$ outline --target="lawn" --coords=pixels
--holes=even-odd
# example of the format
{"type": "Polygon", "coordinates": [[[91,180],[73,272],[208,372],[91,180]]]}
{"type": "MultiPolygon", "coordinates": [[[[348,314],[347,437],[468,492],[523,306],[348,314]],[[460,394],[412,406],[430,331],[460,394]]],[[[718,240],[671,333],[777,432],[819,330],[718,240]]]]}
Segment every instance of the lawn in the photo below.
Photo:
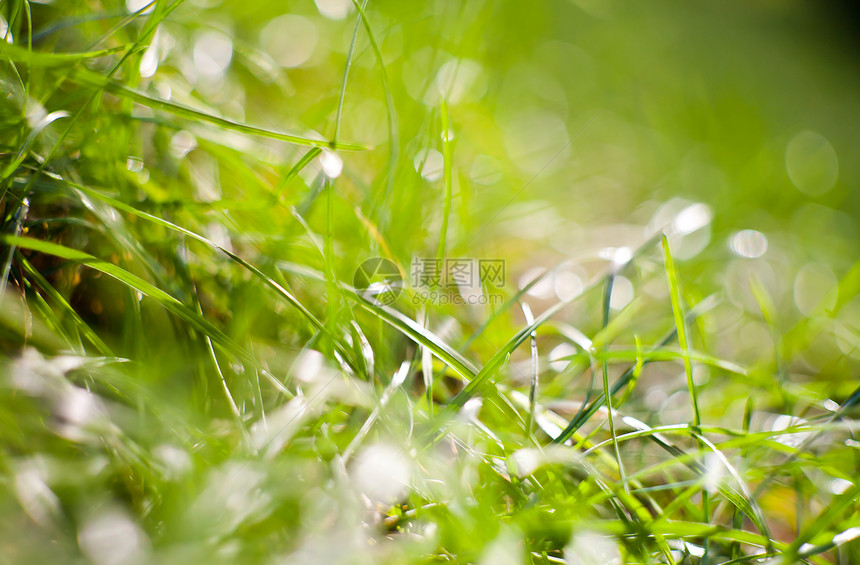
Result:
{"type": "Polygon", "coordinates": [[[421,0],[0,0],[0,563],[75,563],[100,565],[256,563],[695,564],[764,563],[860,564],[860,159],[860,83],[855,12],[837,3],[549,0],[545,2],[421,0]]]}

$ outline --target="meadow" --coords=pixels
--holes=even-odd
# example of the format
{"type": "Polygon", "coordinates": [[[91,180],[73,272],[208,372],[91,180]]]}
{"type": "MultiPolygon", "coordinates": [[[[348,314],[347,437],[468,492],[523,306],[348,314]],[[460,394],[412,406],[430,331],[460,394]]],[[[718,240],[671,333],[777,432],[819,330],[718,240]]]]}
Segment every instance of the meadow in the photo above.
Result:
{"type": "Polygon", "coordinates": [[[0,563],[162,564],[279,563],[674,564],[860,564],[860,407],[860,81],[854,13],[802,1],[705,2],[365,0],[0,0],[0,563]]]}

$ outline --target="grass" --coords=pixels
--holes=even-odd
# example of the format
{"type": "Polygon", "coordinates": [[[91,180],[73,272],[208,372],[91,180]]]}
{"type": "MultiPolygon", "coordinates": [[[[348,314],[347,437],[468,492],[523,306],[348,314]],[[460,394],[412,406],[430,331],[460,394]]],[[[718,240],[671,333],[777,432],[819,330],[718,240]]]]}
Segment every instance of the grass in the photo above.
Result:
{"type": "Polygon", "coordinates": [[[830,14],[799,4],[720,7],[663,2],[623,9],[613,3],[293,2],[282,4],[158,0],[151,3],[1,1],[0,56],[0,562],[143,563],[785,563],[860,562],[856,419],[860,400],[860,278],[855,128],[860,88],[841,53],[856,49],[830,14]],[[504,259],[505,279],[413,285],[414,260],[504,259]],[[354,285],[354,270],[372,256],[392,260],[405,282],[395,301],[382,304],[354,285]]]}

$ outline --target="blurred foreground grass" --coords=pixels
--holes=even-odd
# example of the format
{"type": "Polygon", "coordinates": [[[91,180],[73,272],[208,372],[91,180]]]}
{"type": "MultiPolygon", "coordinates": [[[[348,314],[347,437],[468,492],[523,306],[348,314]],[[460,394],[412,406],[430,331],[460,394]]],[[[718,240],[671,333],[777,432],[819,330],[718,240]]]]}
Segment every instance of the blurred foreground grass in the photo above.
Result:
{"type": "Polygon", "coordinates": [[[44,1],[0,1],[0,323],[0,563],[413,563],[852,563],[860,561],[857,415],[860,330],[860,192],[860,79],[855,71],[858,46],[831,12],[802,3],[423,2],[44,1]],[[430,280],[436,258],[473,269],[491,259],[496,277],[430,280]]]}

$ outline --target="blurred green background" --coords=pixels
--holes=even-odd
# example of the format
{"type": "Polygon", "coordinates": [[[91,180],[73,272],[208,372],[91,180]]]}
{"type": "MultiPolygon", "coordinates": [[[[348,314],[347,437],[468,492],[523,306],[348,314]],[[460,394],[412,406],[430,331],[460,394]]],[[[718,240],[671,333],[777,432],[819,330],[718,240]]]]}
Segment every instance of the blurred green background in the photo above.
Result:
{"type": "MultiPolygon", "coordinates": [[[[373,457],[398,461],[382,444],[407,445],[434,421],[425,390],[430,367],[412,338],[346,298],[336,281],[348,284],[365,259],[386,256],[408,274],[415,257],[501,258],[506,264],[505,306],[419,303],[408,288],[392,306],[479,366],[485,365],[528,320],[517,301],[538,314],[562,300],[574,301],[538,331],[539,402],[563,423],[603,389],[584,341],[611,345],[611,381],[674,325],[658,235],[664,229],[678,266],[685,308],[711,297],[716,306],[690,324],[691,346],[709,357],[693,367],[704,422],[721,426],[757,432],[777,432],[806,418],[818,424],[856,389],[860,357],[860,192],[860,92],[858,18],[851,5],[804,2],[370,1],[360,16],[352,0],[253,1],[2,1],[0,32],[8,40],[0,64],[0,197],[3,231],[82,250],[144,279],[188,307],[189,317],[176,316],[128,282],[7,239],[1,248],[8,288],[2,303],[0,437],[4,495],[0,499],[0,563],[50,559],[107,564],[154,562],[385,562],[559,559],[571,533],[553,521],[606,517],[610,504],[572,495],[581,477],[548,475],[545,493],[528,504],[512,492],[523,485],[494,470],[531,443],[521,421],[511,424],[506,407],[528,393],[533,360],[523,344],[493,378],[503,392],[488,393],[478,430],[462,431],[463,460],[415,456],[424,487],[374,515],[339,479],[396,472],[372,467],[373,457]],[[363,466],[339,467],[335,454],[349,453],[374,406],[381,406],[363,466]],[[128,211],[122,204],[191,230],[261,269],[258,277],[207,244],[128,211]],[[601,276],[616,269],[608,330],[603,319],[601,276]],[[325,326],[319,327],[265,283],[282,285],[325,326]],[[403,361],[411,362],[401,394],[383,395],[403,361]],[[299,144],[277,139],[271,131],[300,135],[299,144]],[[357,371],[345,350],[364,363],[357,371]],[[420,504],[434,507],[415,520],[420,504]]],[[[857,471],[856,446],[830,428],[808,469],[800,466],[759,500],[777,541],[789,543],[847,488],[857,471]]],[[[623,412],[652,426],[688,422],[692,416],[683,367],[676,357],[646,366],[623,412]]],[[[775,464],[772,440],[730,454],[746,474],[775,464]]],[[[463,388],[462,378],[436,361],[435,405],[447,403],[463,388]]],[[[636,470],[659,459],[644,442],[630,446],[628,466],[636,470]]],[[[651,474],[648,479],[676,496],[675,476],[651,474]]],[[[859,558],[855,547],[823,554],[833,563],[859,558]]],[[[628,539],[623,558],[648,562],[628,539]]],[[[720,506],[712,521],[731,525],[732,517],[720,506]]],[[[606,439],[603,421],[584,429],[606,439]]],[[[539,442],[548,443],[551,426],[540,425],[539,442]]],[[[691,520],[692,509],[682,505],[677,518],[691,520]]]]}

